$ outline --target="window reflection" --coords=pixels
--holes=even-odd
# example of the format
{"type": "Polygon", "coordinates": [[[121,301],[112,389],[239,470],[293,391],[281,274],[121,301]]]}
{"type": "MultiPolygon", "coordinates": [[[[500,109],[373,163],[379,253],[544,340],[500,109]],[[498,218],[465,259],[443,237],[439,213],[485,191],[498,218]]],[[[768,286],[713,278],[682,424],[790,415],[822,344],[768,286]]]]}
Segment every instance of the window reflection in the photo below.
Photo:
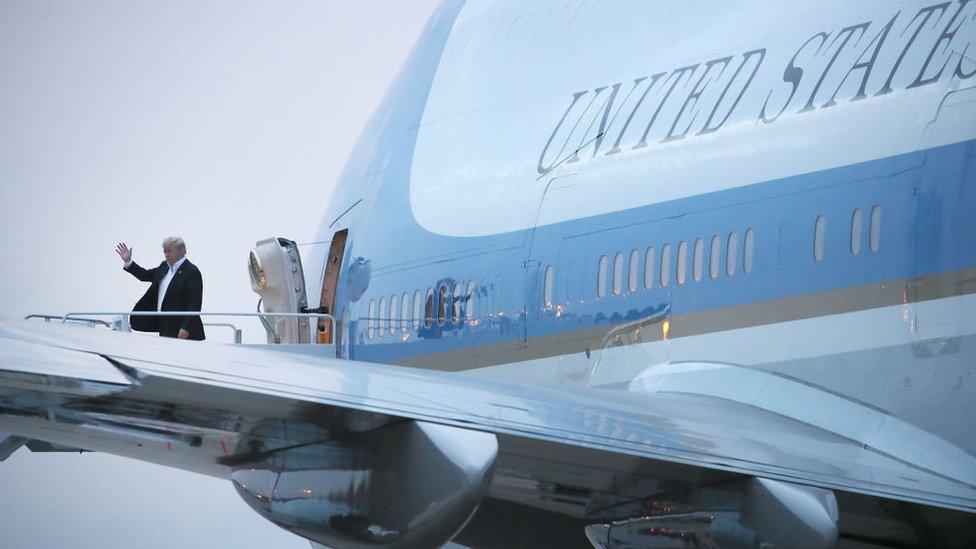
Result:
{"type": "Polygon", "coordinates": [[[814,231],[814,247],[813,254],[816,261],[822,260],[824,255],[825,222],[824,216],[820,215],[816,219],[814,231]]]}
{"type": "Polygon", "coordinates": [[[605,296],[606,292],[607,259],[607,255],[602,255],[600,258],[598,268],[597,291],[597,295],[601,298],[605,296]]]}
{"type": "Polygon", "coordinates": [[[721,239],[720,235],[716,234],[711,238],[710,260],[709,269],[711,279],[716,279],[719,274],[720,251],[721,239]]]}
{"type": "Polygon", "coordinates": [[[875,205],[872,209],[871,214],[869,236],[869,244],[871,252],[877,252],[880,246],[881,230],[881,205],[875,205]]]}
{"type": "Polygon", "coordinates": [[[862,210],[859,208],[853,211],[851,223],[851,234],[850,247],[852,255],[857,255],[860,253],[862,244],[862,231],[863,215],[862,210]]]}
{"type": "Polygon", "coordinates": [[[702,238],[698,238],[695,242],[693,261],[693,277],[696,282],[701,280],[702,276],[704,257],[704,242],[702,238]]]}
{"type": "Polygon", "coordinates": [[[671,262],[670,254],[671,248],[670,244],[664,244],[662,247],[661,258],[660,281],[662,287],[668,287],[670,280],[670,260],[671,262]]]}
{"type": "Polygon", "coordinates": [[[386,309],[386,298],[381,298],[379,302],[379,308],[377,314],[377,335],[380,339],[384,336],[385,324],[387,318],[386,309]]]}
{"type": "Polygon", "coordinates": [[[410,302],[408,293],[404,292],[401,299],[401,318],[400,327],[401,331],[406,332],[408,329],[411,316],[409,312],[409,308],[410,302]]]}
{"type": "Polygon", "coordinates": [[[645,255],[645,261],[644,284],[645,289],[649,289],[653,287],[654,273],[654,259],[655,251],[653,245],[647,248],[645,255]]]}
{"type": "Polygon", "coordinates": [[[678,246],[677,269],[677,280],[678,284],[684,284],[686,276],[687,250],[687,241],[681,241],[678,246]]]}
{"type": "Polygon", "coordinates": [[[468,282],[465,299],[465,306],[466,316],[469,321],[474,317],[474,310],[475,282],[472,280],[468,282]]]}
{"type": "Polygon", "coordinates": [[[637,290],[638,280],[637,282],[638,272],[638,266],[639,256],[638,252],[635,248],[630,254],[628,277],[628,286],[629,292],[633,293],[637,290]]]}
{"type": "Polygon", "coordinates": [[[736,270],[736,259],[738,242],[737,241],[737,233],[733,231],[728,236],[726,263],[726,270],[728,275],[731,276],[735,274],[736,270]]]}
{"type": "Polygon", "coordinates": [[[415,330],[420,328],[423,312],[423,310],[421,306],[422,302],[422,298],[420,290],[416,290],[414,294],[413,307],[413,327],[415,330]]]}
{"type": "Polygon", "coordinates": [[[433,305],[434,298],[433,289],[428,288],[426,295],[424,311],[424,324],[425,328],[431,328],[433,324],[433,320],[434,304],[433,305]]]}
{"type": "Polygon", "coordinates": [[[446,284],[441,284],[439,288],[438,303],[438,316],[437,318],[439,326],[444,326],[447,317],[448,299],[448,288],[446,284]]]}
{"type": "Polygon", "coordinates": [[[453,288],[451,300],[452,317],[452,322],[456,325],[460,324],[461,318],[461,293],[460,282],[455,282],[453,288]]]}
{"type": "Polygon", "coordinates": [[[395,294],[390,296],[388,327],[390,335],[394,335],[397,329],[398,321],[398,313],[397,309],[398,305],[398,296],[395,294]]]}
{"type": "Polygon", "coordinates": [[[613,281],[613,295],[620,295],[622,292],[623,264],[623,253],[618,252],[615,256],[614,262],[613,281]]]}
{"type": "Polygon", "coordinates": [[[754,259],[755,237],[755,233],[754,229],[750,228],[745,231],[743,258],[743,268],[745,273],[750,273],[753,271],[754,259]]]}

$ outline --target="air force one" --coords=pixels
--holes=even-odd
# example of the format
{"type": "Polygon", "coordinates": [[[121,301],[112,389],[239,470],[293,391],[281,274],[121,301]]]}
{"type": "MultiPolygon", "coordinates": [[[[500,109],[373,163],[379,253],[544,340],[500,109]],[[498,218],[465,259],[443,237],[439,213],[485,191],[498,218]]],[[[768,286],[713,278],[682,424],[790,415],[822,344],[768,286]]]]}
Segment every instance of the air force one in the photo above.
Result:
{"type": "Polygon", "coordinates": [[[19,447],[107,452],[227,479],[256,512],[319,547],[435,547],[451,541],[473,547],[687,547],[973,546],[976,531],[976,1],[728,2],[556,1],[500,2],[447,0],[438,8],[355,149],[321,220],[318,238],[330,244],[300,249],[286,237],[261,241],[250,254],[250,275],[267,313],[268,345],[201,344],[37,320],[0,323],[0,428],[4,458],[19,447]]]}

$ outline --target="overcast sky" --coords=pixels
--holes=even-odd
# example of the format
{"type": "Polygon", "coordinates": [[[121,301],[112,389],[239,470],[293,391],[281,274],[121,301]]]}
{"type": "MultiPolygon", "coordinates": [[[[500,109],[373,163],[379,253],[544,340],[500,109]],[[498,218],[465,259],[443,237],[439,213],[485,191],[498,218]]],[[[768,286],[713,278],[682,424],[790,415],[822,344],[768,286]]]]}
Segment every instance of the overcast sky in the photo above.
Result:
{"type": "MultiPolygon", "coordinates": [[[[0,276],[5,290],[0,317],[20,317],[28,313],[129,309],[146,287],[122,271],[113,246],[122,239],[135,249],[135,259],[147,267],[161,262],[160,240],[174,234],[185,237],[189,258],[202,269],[205,310],[253,310],[256,302],[246,275],[247,250],[256,241],[273,235],[311,242],[335,180],[364,123],[378,103],[435,6],[436,0],[293,2],[56,2],[0,0],[0,276]]],[[[101,454],[32,454],[22,449],[0,465],[0,545],[12,547],[309,547],[306,542],[266,522],[242,503],[229,482],[101,454]]],[[[211,341],[229,336],[212,328],[211,341]]],[[[250,340],[263,340],[263,334],[251,329],[250,340]]]]}

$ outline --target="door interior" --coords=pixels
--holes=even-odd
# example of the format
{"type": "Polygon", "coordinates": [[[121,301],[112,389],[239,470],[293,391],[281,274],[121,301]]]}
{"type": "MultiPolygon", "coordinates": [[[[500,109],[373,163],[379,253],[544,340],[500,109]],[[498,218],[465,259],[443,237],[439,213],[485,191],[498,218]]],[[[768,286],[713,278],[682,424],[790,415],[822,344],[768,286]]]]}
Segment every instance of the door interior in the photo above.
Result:
{"type": "MultiPolygon", "coordinates": [[[[320,307],[324,307],[329,313],[335,315],[335,299],[341,265],[348,233],[348,229],[343,229],[335,233],[332,239],[328,256],[326,262],[321,292],[320,307]]],[[[335,329],[329,320],[320,318],[318,322],[317,343],[328,344],[333,343],[335,329]]]]}

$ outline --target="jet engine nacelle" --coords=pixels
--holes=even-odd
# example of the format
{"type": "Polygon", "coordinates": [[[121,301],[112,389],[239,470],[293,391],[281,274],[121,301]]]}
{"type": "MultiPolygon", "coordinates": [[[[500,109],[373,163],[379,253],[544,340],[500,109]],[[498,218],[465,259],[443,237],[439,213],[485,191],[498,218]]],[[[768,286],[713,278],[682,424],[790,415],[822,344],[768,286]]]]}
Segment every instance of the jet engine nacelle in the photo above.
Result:
{"type": "Polygon", "coordinates": [[[252,459],[239,465],[231,475],[234,486],[249,505],[268,520],[300,536],[329,547],[435,547],[446,543],[461,529],[477,508],[489,487],[498,450],[496,435],[443,425],[406,420],[361,434],[329,435],[325,441],[279,450],[269,448],[267,433],[250,441],[242,440],[243,457],[250,444],[252,459]]]}

